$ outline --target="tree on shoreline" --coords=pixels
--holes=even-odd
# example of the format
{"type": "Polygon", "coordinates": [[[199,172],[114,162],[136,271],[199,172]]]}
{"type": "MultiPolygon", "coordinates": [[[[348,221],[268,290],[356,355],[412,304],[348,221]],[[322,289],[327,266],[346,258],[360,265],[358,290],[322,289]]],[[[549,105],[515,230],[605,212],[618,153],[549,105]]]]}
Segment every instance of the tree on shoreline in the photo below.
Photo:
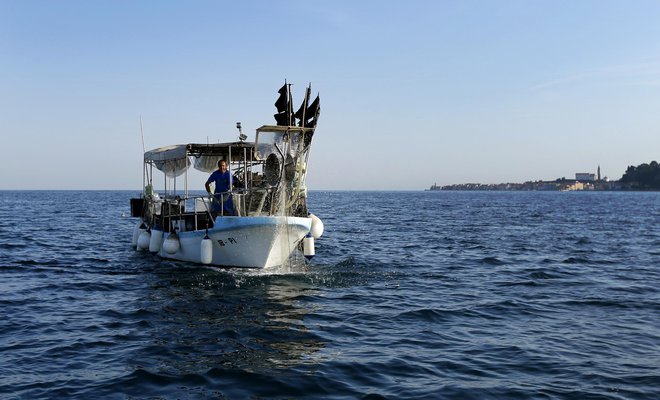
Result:
{"type": "Polygon", "coordinates": [[[655,161],[653,161],[649,164],[644,163],[636,167],[634,166],[629,166],[619,182],[630,184],[632,189],[660,189],[660,165],[655,161]]]}

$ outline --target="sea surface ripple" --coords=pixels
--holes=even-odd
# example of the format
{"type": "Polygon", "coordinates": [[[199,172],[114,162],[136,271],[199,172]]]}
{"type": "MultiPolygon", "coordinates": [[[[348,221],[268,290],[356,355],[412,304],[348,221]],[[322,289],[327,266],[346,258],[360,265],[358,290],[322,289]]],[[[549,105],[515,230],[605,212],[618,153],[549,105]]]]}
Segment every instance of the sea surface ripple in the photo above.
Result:
{"type": "Polygon", "coordinates": [[[129,217],[128,199],[137,193],[126,191],[0,191],[0,399],[176,398],[491,399],[660,399],[660,193],[574,192],[310,192],[310,209],[325,222],[325,235],[317,241],[317,255],[311,263],[298,262],[272,271],[222,269],[166,260],[133,250],[129,242],[136,220],[129,217]]]}

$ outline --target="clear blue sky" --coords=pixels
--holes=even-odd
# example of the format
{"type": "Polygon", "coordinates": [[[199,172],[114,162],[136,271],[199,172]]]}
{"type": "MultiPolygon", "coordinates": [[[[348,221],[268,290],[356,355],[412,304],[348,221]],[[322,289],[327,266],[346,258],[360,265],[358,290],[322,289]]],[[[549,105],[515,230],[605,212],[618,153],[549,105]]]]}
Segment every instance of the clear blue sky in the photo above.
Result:
{"type": "Polygon", "coordinates": [[[0,0],[0,147],[3,156],[0,189],[140,189],[142,148],[138,118],[143,117],[146,149],[179,143],[236,140],[235,122],[240,120],[252,139],[255,127],[274,121],[276,93],[285,78],[294,84],[294,101],[299,102],[309,81],[321,95],[322,111],[311,156],[308,183],[309,189],[424,189],[432,184],[517,182],[573,176],[577,172],[595,172],[599,164],[603,175],[618,180],[628,166],[660,159],[660,1],[527,1],[308,1],[62,1],[0,0]]]}

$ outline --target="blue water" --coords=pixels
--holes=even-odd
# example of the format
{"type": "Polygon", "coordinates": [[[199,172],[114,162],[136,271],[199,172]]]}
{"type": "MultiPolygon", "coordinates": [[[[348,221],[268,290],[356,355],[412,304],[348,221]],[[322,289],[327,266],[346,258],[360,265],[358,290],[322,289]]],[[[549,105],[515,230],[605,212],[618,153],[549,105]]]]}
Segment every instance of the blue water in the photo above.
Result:
{"type": "Polygon", "coordinates": [[[325,222],[325,234],[317,243],[317,256],[310,265],[297,265],[270,272],[210,268],[165,260],[132,250],[130,242],[135,220],[126,216],[132,192],[4,192],[0,192],[0,399],[180,398],[559,399],[660,399],[660,193],[470,192],[310,192],[310,209],[325,222]]]}

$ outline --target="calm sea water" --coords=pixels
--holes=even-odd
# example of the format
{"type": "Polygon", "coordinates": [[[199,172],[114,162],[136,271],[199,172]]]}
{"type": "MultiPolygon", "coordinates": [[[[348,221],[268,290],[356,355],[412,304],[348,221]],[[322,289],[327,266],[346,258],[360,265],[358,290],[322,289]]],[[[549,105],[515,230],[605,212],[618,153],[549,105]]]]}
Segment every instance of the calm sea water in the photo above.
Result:
{"type": "Polygon", "coordinates": [[[135,220],[126,216],[131,192],[0,192],[0,399],[191,398],[588,399],[660,399],[660,193],[428,192],[311,192],[310,207],[325,222],[325,234],[317,243],[317,255],[310,265],[299,264],[272,272],[218,269],[165,260],[132,250],[130,242],[135,220]]]}

